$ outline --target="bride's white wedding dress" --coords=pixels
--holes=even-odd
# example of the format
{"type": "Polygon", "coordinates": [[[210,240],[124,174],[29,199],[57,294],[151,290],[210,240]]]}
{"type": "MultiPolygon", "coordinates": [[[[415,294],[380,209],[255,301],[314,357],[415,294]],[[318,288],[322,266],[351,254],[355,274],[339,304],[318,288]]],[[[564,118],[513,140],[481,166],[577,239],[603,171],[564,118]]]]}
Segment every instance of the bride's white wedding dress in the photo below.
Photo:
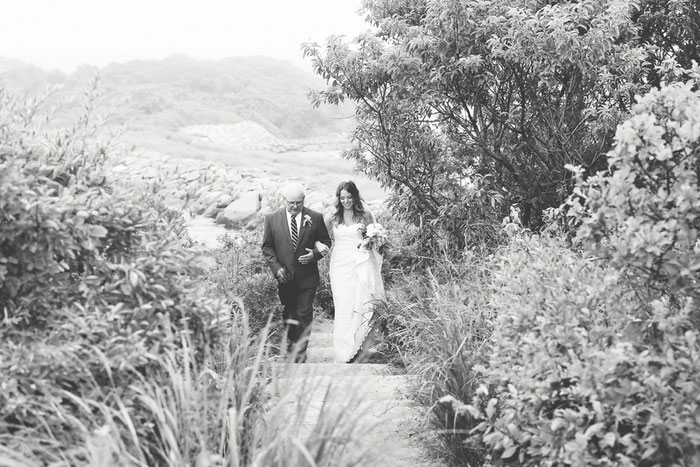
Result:
{"type": "Polygon", "coordinates": [[[374,301],[385,299],[383,282],[381,276],[382,256],[378,252],[364,249],[358,249],[358,245],[362,238],[361,224],[346,225],[340,224],[333,227],[334,243],[330,258],[329,273],[335,311],[334,332],[334,342],[335,358],[337,362],[348,362],[357,354],[370,330],[374,301]]]}

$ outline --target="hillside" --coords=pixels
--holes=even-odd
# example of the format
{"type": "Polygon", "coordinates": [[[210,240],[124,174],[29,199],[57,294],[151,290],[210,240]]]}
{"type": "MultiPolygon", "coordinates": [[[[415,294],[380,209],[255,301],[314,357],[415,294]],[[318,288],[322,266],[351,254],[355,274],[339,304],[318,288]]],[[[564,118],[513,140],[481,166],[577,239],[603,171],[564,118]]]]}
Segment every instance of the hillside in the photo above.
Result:
{"type": "MultiPolygon", "coordinates": [[[[324,86],[320,78],[287,62],[261,57],[229,58],[216,61],[199,60],[183,56],[175,56],[162,60],[141,60],[109,65],[103,68],[85,66],[68,75],[57,71],[48,72],[12,59],[0,57],[0,75],[9,90],[35,96],[50,86],[61,86],[53,99],[63,107],[77,108],[81,95],[95,76],[100,75],[99,88],[103,109],[118,105],[112,121],[118,124],[128,124],[130,131],[162,135],[186,126],[204,124],[232,124],[244,121],[251,121],[260,125],[273,135],[282,138],[304,138],[333,137],[347,134],[353,124],[351,107],[313,109],[307,97],[309,91],[324,86]]],[[[133,143],[139,144],[137,136],[133,143]]]]}
{"type": "MultiPolygon", "coordinates": [[[[384,199],[385,194],[377,182],[353,171],[355,164],[340,157],[340,151],[348,146],[354,118],[339,118],[353,115],[353,106],[312,108],[307,96],[309,90],[322,88],[324,83],[317,77],[286,62],[262,57],[232,58],[215,61],[198,60],[182,56],[174,56],[164,60],[143,60],[109,65],[103,68],[84,66],[69,75],[56,71],[51,72],[11,59],[0,59],[0,75],[10,91],[30,96],[39,95],[51,87],[57,88],[49,98],[49,108],[58,108],[48,123],[57,128],[70,128],[76,125],[92,81],[99,76],[93,121],[107,116],[103,130],[114,134],[119,129],[117,141],[124,150],[113,162],[117,165],[126,160],[140,162],[119,172],[120,179],[147,183],[159,178],[164,183],[181,183],[173,171],[164,167],[174,164],[184,173],[206,167],[203,172],[222,170],[238,173],[254,170],[258,185],[270,188],[289,178],[300,180],[312,191],[332,193],[339,181],[351,178],[358,182],[368,200],[384,199]]],[[[219,189],[232,190],[229,183],[219,189]]],[[[165,193],[172,201],[181,199],[165,193]]]]}

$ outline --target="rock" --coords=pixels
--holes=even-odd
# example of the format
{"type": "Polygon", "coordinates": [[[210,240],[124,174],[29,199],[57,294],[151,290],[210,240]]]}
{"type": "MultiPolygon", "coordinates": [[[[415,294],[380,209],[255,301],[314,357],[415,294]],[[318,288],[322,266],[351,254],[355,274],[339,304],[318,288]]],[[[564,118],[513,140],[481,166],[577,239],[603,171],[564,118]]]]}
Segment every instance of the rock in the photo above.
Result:
{"type": "Polygon", "coordinates": [[[324,207],[322,213],[324,217],[325,218],[333,215],[336,213],[336,209],[335,206],[329,205],[328,205],[324,207]]]}
{"type": "Polygon", "coordinates": [[[233,228],[245,225],[255,217],[261,206],[261,199],[260,194],[256,191],[251,191],[241,195],[238,199],[234,201],[216,216],[216,222],[224,225],[230,228],[233,228]]]}
{"type": "Polygon", "coordinates": [[[193,194],[195,196],[194,197],[198,198],[210,190],[210,187],[205,185],[202,185],[202,186],[196,189],[193,194]]]}
{"type": "Polygon", "coordinates": [[[281,206],[273,207],[272,207],[268,205],[263,205],[265,206],[262,206],[258,213],[258,215],[262,218],[267,215],[277,210],[281,206]]]}
{"type": "Polygon", "coordinates": [[[258,216],[256,216],[256,217],[250,220],[244,227],[248,230],[255,230],[263,225],[264,219],[264,217],[258,216]]]}
{"type": "Polygon", "coordinates": [[[373,200],[365,203],[368,210],[376,217],[387,213],[387,208],[383,200],[379,199],[380,200],[373,200]]]}
{"type": "Polygon", "coordinates": [[[305,206],[315,211],[319,212],[323,212],[324,207],[327,203],[328,196],[324,193],[317,191],[312,191],[305,196],[305,206]]]}
{"type": "Polygon", "coordinates": [[[217,201],[217,207],[222,208],[224,208],[230,204],[236,199],[233,195],[229,194],[222,194],[217,201]]]}
{"type": "Polygon", "coordinates": [[[216,218],[218,214],[221,210],[217,204],[216,202],[213,202],[203,211],[202,216],[208,218],[216,218]]]}
{"type": "Polygon", "coordinates": [[[224,193],[220,191],[211,191],[207,192],[204,192],[200,194],[198,201],[202,203],[203,205],[208,206],[213,203],[218,202],[218,200],[224,193]]]}
{"type": "Polygon", "coordinates": [[[176,198],[166,198],[162,200],[163,205],[169,209],[180,212],[184,210],[184,205],[183,201],[176,198]]]}
{"type": "Polygon", "coordinates": [[[147,167],[142,170],[142,171],[137,174],[140,175],[142,179],[151,179],[158,178],[160,174],[157,168],[151,167],[147,167]]]}
{"type": "Polygon", "coordinates": [[[191,182],[199,179],[202,175],[200,171],[198,170],[192,170],[182,175],[182,178],[187,182],[191,182]]]}

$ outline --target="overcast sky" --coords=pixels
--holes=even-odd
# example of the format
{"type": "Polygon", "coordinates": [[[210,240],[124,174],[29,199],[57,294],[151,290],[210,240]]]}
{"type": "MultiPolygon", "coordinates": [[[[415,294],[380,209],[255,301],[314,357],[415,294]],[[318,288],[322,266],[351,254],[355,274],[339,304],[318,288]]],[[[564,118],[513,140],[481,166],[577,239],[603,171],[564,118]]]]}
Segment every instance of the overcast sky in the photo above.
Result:
{"type": "Polygon", "coordinates": [[[307,70],[311,66],[301,58],[300,44],[308,39],[322,43],[331,34],[354,36],[368,27],[358,12],[362,0],[0,0],[0,56],[20,59],[44,68],[72,72],[81,64],[103,65],[135,59],[164,58],[173,54],[183,54],[202,59],[215,59],[233,56],[263,55],[289,60],[307,70]]]}

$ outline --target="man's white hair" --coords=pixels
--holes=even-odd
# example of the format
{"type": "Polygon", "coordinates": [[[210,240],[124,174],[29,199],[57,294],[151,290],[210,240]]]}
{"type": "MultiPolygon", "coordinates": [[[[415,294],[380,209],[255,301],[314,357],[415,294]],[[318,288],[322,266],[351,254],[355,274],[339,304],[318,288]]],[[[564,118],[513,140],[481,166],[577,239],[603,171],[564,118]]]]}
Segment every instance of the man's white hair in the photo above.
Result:
{"type": "Polygon", "coordinates": [[[305,196],[305,191],[304,187],[300,184],[295,182],[288,182],[281,187],[280,192],[283,197],[287,199],[292,199],[300,197],[303,199],[305,196]]]}

